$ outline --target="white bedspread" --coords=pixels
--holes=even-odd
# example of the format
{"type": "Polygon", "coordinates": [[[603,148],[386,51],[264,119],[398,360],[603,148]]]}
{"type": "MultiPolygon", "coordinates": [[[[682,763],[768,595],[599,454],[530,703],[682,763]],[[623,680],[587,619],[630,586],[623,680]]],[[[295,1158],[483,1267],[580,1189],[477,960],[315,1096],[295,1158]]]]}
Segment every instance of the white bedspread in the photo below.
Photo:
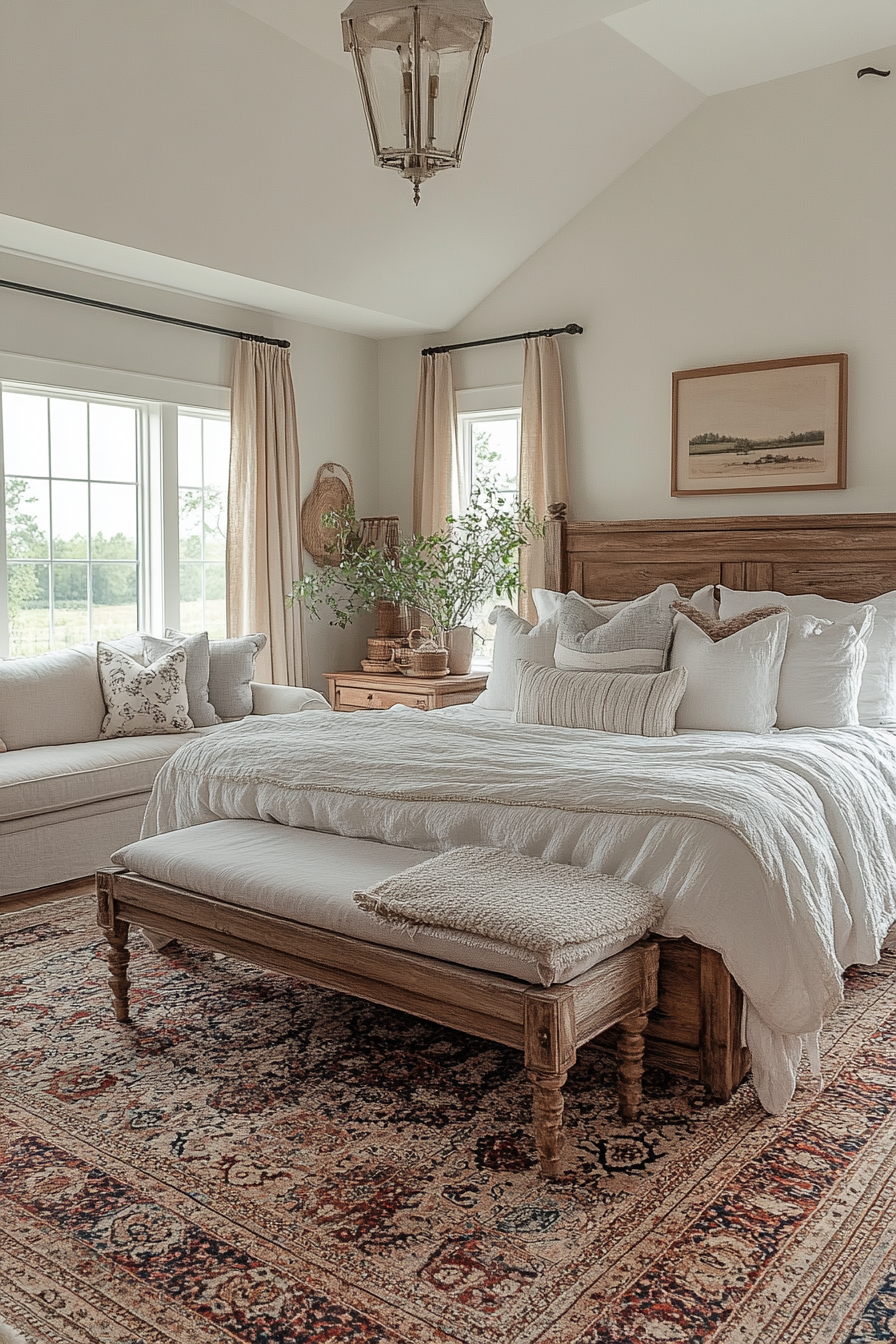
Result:
{"type": "Polygon", "coordinates": [[[400,709],[383,714],[309,715],[245,720],[226,735],[188,743],[161,769],[147,810],[144,837],[228,817],[257,819],[433,851],[481,843],[610,873],[652,890],[665,900],[666,914],[657,932],[686,937],[718,951],[748,999],[747,1032],[759,1098],[768,1111],[779,1112],[793,1094],[801,1037],[817,1031],[842,998],[841,971],[849,963],[874,963],[896,911],[896,734],[864,728],[754,735],[711,733],[646,739],[509,723],[493,715],[448,710],[429,714],[400,709]]]}

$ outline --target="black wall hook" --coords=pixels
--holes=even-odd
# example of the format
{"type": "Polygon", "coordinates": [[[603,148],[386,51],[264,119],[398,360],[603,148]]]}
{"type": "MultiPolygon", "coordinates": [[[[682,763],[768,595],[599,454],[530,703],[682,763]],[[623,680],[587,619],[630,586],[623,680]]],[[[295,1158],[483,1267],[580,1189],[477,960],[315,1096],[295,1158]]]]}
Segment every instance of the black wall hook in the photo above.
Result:
{"type": "Polygon", "coordinates": [[[861,78],[865,75],[871,74],[881,77],[888,77],[892,71],[888,70],[883,70],[872,67],[862,67],[857,73],[857,78],[861,78]]]}

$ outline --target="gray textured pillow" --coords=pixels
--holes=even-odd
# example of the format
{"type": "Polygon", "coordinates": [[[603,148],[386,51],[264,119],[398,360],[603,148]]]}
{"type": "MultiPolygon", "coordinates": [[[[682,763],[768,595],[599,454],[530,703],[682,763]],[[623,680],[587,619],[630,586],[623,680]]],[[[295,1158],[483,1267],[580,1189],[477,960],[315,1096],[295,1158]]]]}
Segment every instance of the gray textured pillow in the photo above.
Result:
{"type": "Polygon", "coordinates": [[[663,670],[671,639],[673,614],[670,603],[680,595],[674,585],[668,584],[628,605],[610,618],[575,596],[568,596],[561,607],[555,657],[555,666],[559,669],[598,672],[657,673],[663,670]]]}
{"type": "MultiPolygon", "coordinates": [[[[255,658],[267,642],[267,637],[263,632],[242,637],[209,641],[209,673],[208,696],[213,709],[223,722],[240,718],[252,713],[253,701],[250,683],[254,672],[255,658]]],[[[180,631],[168,629],[165,635],[170,638],[182,638],[180,631]]]]}
{"type": "Polygon", "coordinates": [[[189,707],[189,716],[197,728],[211,726],[221,721],[209,699],[209,642],[207,632],[164,639],[150,635],[143,635],[143,651],[147,662],[152,663],[165,654],[178,647],[183,647],[186,655],[186,684],[189,707]]]}
{"type": "Polygon", "coordinates": [[[686,689],[687,673],[685,668],[654,674],[571,672],[520,662],[514,719],[519,722],[650,737],[674,736],[676,712],[686,689]]]}

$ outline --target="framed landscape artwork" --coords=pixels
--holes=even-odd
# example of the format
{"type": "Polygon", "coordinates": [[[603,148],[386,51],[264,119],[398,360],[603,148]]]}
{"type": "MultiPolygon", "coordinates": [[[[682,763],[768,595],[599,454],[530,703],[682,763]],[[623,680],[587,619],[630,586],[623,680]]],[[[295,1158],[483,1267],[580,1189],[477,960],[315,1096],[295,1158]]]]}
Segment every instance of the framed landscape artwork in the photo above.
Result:
{"type": "Polygon", "coordinates": [[[673,436],[672,496],[846,488],[847,355],[831,354],[688,370],[673,373],[672,404],[673,436]]]}

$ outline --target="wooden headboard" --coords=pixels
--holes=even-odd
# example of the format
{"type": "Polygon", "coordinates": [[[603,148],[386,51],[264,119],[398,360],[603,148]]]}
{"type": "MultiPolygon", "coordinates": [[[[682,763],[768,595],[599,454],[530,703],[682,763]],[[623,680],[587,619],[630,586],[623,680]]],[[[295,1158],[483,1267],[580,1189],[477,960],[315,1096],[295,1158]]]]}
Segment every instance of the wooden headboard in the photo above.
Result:
{"type": "Polygon", "coordinates": [[[546,586],[558,591],[576,590],[584,596],[614,600],[632,598],[653,590],[662,582],[675,582],[684,596],[707,584],[722,584],[732,589],[753,590],[771,589],[788,594],[812,592],[847,601],[863,601],[896,588],[896,514],[833,514],[823,515],[587,522],[549,519],[546,537],[546,586]]]}

